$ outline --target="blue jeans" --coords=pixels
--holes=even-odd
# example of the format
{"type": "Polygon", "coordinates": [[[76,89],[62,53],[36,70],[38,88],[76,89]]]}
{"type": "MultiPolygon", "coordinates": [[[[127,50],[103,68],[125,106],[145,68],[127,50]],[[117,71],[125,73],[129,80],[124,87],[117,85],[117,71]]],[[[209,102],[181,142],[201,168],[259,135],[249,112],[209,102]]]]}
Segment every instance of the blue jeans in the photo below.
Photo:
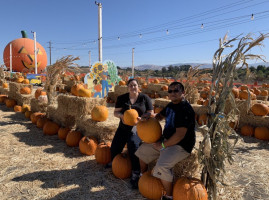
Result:
{"type": "Polygon", "coordinates": [[[106,88],[106,97],[107,95],[109,90],[108,85],[108,81],[107,80],[103,80],[101,81],[102,87],[102,98],[104,98],[105,94],[104,96],[105,90],[106,88]]]}

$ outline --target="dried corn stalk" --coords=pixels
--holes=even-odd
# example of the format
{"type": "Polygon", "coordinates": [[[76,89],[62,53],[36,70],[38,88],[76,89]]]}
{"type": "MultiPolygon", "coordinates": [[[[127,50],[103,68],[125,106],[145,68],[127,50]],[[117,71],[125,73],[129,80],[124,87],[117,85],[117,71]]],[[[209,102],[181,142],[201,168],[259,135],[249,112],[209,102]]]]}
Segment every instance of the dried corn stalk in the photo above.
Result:
{"type": "Polygon", "coordinates": [[[269,36],[262,34],[254,40],[249,33],[248,35],[239,39],[239,36],[229,40],[227,39],[227,35],[220,41],[219,48],[215,53],[213,59],[213,70],[212,81],[209,99],[210,103],[208,107],[208,127],[201,132],[204,133],[204,139],[201,143],[199,149],[199,160],[204,166],[202,174],[202,180],[206,186],[209,194],[209,199],[217,199],[217,183],[223,183],[223,179],[225,172],[225,161],[227,160],[231,164],[233,160],[233,148],[237,141],[237,137],[233,129],[229,128],[229,120],[239,115],[239,112],[236,106],[233,96],[231,92],[233,85],[235,74],[236,66],[240,64],[248,68],[247,59],[259,59],[264,61],[263,56],[260,55],[248,54],[248,51],[254,47],[258,46],[262,46],[262,41],[269,36]],[[229,113],[224,114],[225,102],[229,97],[233,105],[229,113]],[[239,40],[237,47],[230,53],[226,55],[222,55],[224,50],[227,48],[233,48],[232,42],[239,40]],[[211,96],[212,90],[215,90],[218,98],[211,96]],[[221,88],[219,83],[222,83],[223,87],[221,88]],[[231,139],[234,139],[233,144],[231,139]],[[209,155],[208,151],[210,151],[210,157],[209,155]],[[208,140],[210,137],[210,143],[208,140]]]}
{"type": "Polygon", "coordinates": [[[74,71],[74,69],[69,69],[69,67],[77,67],[77,64],[73,63],[74,61],[79,60],[79,57],[75,57],[75,58],[69,55],[70,56],[65,56],[56,61],[53,65],[47,67],[46,69],[47,71],[46,75],[46,80],[44,88],[46,90],[48,98],[48,105],[56,103],[55,102],[56,92],[56,86],[59,80],[59,77],[65,73],[63,72],[70,71],[74,71]]]}

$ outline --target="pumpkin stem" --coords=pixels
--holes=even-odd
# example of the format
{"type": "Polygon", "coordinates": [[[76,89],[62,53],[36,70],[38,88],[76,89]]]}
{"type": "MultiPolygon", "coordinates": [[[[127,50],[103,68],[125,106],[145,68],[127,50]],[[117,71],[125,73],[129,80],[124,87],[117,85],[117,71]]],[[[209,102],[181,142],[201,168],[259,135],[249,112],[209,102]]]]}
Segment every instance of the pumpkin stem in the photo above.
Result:
{"type": "Polygon", "coordinates": [[[22,30],[21,32],[22,36],[22,38],[28,38],[26,31],[22,30]]]}
{"type": "Polygon", "coordinates": [[[90,142],[90,139],[91,138],[87,137],[84,139],[88,142],[90,142]]]}

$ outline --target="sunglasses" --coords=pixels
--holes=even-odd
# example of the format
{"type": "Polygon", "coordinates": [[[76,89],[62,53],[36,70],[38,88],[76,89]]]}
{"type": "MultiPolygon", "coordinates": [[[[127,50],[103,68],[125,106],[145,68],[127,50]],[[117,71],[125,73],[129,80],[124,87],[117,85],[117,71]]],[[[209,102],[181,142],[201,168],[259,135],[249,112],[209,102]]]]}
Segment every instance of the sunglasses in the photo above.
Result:
{"type": "Polygon", "coordinates": [[[177,89],[173,90],[168,90],[168,93],[178,93],[180,91],[177,89]]]}

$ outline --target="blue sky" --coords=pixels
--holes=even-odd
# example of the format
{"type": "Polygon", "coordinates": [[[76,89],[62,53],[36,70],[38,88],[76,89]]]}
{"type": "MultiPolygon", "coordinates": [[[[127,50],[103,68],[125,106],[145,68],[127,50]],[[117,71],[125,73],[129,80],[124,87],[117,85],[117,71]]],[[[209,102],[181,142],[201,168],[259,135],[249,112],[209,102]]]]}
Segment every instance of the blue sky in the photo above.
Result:
{"type": "MultiPolygon", "coordinates": [[[[103,60],[112,60],[117,65],[124,67],[132,65],[132,48],[134,48],[134,65],[150,64],[161,65],[166,65],[178,63],[211,63],[213,55],[218,47],[218,39],[222,37],[228,32],[231,38],[240,34],[246,35],[251,32],[258,36],[259,32],[264,33],[269,33],[269,0],[228,0],[224,1],[206,0],[202,1],[192,0],[184,1],[174,0],[101,0],[103,11],[103,60]],[[253,13],[255,20],[250,20],[253,13]]],[[[93,0],[48,0],[44,1],[28,0],[0,0],[0,6],[1,10],[0,15],[1,34],[0,47],[0,64],[3,64],[3,52],[6,45],[11,41],[21,37],[21,30],[25,30],[30,38],[34,39],[31,31],[35,31],[37,35],[37,41],[46,49],[49,63],[49,55],[48,42],[52,41],[52,63],[63,56],[71,55],[80,57],[79,65],[89,65],[89,51],[91,51],[91,64],[98,60],[98,7],[93,0]]],[[[253,49],[251,53],[263,54],[269,58],[269,44],[268,39],[264,43],[266,47],[253,49]]]]}

